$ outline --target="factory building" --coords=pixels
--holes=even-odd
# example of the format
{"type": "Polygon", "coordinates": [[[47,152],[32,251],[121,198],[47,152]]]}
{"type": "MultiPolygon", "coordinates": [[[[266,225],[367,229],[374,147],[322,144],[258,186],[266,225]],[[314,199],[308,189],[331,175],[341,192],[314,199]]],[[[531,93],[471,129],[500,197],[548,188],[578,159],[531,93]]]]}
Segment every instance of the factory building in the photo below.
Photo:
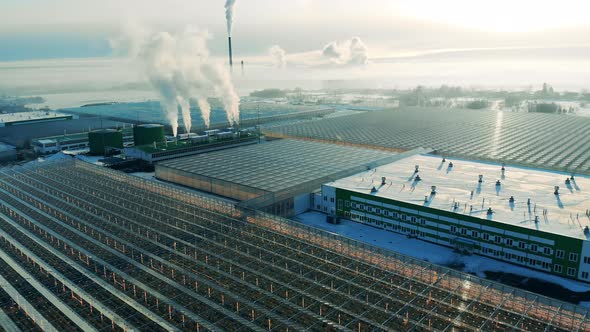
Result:
{"type": "Polygon", "coordinates": [[[335,146],[330,144],[297,140],[279,140],[266,143],[219,151],[162,162],[156,164],[156,178],[240,201],[240,206],[259,209],[283,216],[291,216],[305,211],[310,208],[310,193],[320,188],[322,183],[354,174],[372,167],[389,163],[401,156],[384,151],[342,146],[335,146]]]}
{"type": "MultiPolygon", "coordinates": [[[[192,133],[188,134],[180,134],[176,137],[167,138],[160,134],[157,127],[150,127],[147,130],[142,128],[139,132],[133,131],[136,138],[136,143],[134,147],[125,147],[124,152],[126,157],[138,159],[150,165],[160,161],[194,155],[224,149],[247,145],[257,144],[259,141],[259,136],[258,132],[243,130],[238,132],[229,127],[226,131],[216,130],[210,130],[201,135],[192,133]],[[148,144],[137,144],[144,143],[149,140],[153,141],[148,144]]],[[[133,129],[140,127],[141,126],[137,126],[133,129]]]]}
{"type": "Polygon", "coordinates": [[[590,282],[590,177],[462,160],[448,160],[430,155],[417,155],[365,172],[330,182],[322,186],[322,193],[314,198],[313,208],[329,213],[337,218],[343,218],[452,248],[462,252],[481,255],[569,278],[590,282]]]}
{"type": "Polygon", "coordinates": [[[32,111],[28,112],[20,112],[12,113],[0,114],[0,127],[16,126],[20,125],[36,123],[58,121],[77,119],[79,117],[76,115],[66,114],[47,111],[32,111]]]}
{"type": "Polygon", "coordinates": [[[120,130],[110,129],[97,130],[92,132],[53,136],[36,139],[32,141],[32,147],[37,153],[42,155],[54,153],[61,151],[85,149],[90,148],[90,152],[94,154],[100,155],[104,154],[103,146],[119,148],[133,143],[131,128],[124,128],[120,130]],[[118,141],[121,134],[122,144],[118,141]],[[93,144],[94,150],[91,149],[93,144]]]}

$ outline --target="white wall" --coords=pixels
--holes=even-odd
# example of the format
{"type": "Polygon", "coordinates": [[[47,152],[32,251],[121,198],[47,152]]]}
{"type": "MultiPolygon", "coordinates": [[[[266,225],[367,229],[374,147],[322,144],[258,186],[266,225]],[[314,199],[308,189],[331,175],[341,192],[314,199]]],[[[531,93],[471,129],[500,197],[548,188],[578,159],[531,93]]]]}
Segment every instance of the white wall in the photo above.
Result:
{"type": "Polygon", "coordinates": [[[310,195],[314,195],[312,194],[305,193],[294,197],[294,207],[295,215],[303,213],[310,209],[310,195]]]}

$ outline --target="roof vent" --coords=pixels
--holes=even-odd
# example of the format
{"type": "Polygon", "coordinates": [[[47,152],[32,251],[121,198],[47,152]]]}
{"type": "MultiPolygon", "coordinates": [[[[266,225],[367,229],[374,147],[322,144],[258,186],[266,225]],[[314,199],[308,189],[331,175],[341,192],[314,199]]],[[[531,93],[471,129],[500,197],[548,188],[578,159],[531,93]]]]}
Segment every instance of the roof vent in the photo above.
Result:
{"type": "Polygon", "coordinates": [[[419,165],[415,165],[415,168],[414,173],[418,173],[419,171],[419,165]]]}
{"type": "Polygon", "coordinates": [[[418,174],[415,178],[415,181],[421,181],[421,178],[418,174]]]}
{"type": "Polygon", "coordinates": [[[479,174],[481,175],[478,175],[478,183],[482,183],[483,181],[483,175],[479,174]]]}
{"type": "Polygon", "coordinates": [[[585,226],[584,230],[584,234],[587,235],[589,235],[590,233],[590,228],[587,226],[585,226]]]}
{"type": "Polygon", "coordinates": [[[514,203],[515,199],[514,200],[514,196],[511,196],[509,200],[510,203],[514,203]]]}
{"type": "Polygon", "coordinates": [[[501,181],[499,180],[496,181],[496,186],[501,186],[501,181]]]}
{"type": "Polygon", "coordinates": [[[487,214],[489,216],[493,214],[493,211],[491,207],[489,209],[488,207],[487,214]]]}
{"type": "Polygon", "coordinates": [[[425,195],[424,199],[424,203],[427,203],[428,201],[428,195],[425,195]]]}
{"type": "Polygon", "coordinates": [[[554,195],[559,195],[559,186],[555,186],[554,189],[554,195]]]}
{"type": "Polygon", "coordinates": [[[452,168],[453,167],[453,163],[451,162],[449,162],[448,168],[452,168]]]}
{"type": "Polygon", "coordinates": [[[503,171],[505,171],[505,164],[503,161],[501,169],[503,171]]]}
{"type": "Polygon", "coordinates": [[[566,178],[565,183],[566,185],[570,185],[570,179],[568,178],[566,178]]]}
{"type": "Polygon", "coordinates": [[[436,191],[437,187],[435,186],[431,186],[431,193],[432,195],[436,194],[436,191]]]}
{"type": "Polygon", "coordinates": [[[381,184],[384,185],[386,184],[386,177],[382,177],[381,180],[382,180],[381,184]]]}
{"type": "Polygon", "coordinates": [[[539,219],[538,215],[536,215],[534,221],[536,224],[539,223],[539,219]]]}
{"type": "Polygon", "coordinates": [[[376,193],[378,190],[377,191],[376,187],[374,187],[371,189],[371,193],[376,193]]]}
{"type": "Polygon", "coordinates": [[[446,162],[446,158],[444,156],[442,160],[443,163],[446,162]]]}
{"type": "Polygon", "coordinates": [[[529,207],[531,203],[531,199],[529,197],[527,200],[527,205],[529,205],[529,207]]]}

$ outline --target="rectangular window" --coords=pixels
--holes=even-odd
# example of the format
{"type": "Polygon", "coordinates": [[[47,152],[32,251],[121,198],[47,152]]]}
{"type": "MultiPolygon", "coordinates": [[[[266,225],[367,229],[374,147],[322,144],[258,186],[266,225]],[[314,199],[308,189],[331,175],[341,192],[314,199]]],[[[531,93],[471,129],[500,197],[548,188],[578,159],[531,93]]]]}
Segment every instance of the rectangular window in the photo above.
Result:
{"type": "Polygon", "coordinates": [[[501,243],[501,237],[499,236],[495,236],[495,242],[497,243],[501,243]]]}
{"type": "Polygon", "coordinates": [[[426,224],[426,220],[422,218],[421,217],[420,222],[423,226],[424,225],[426,224]]]}
{"type": "Polygon", "coordinates": [[[554,267],[554,271],[557,273],[562,273],[562,266],[558,264],[555,264],[554,267]]]}
{"type": "Polygon", "coordinates": [[[323,199],[325,201],[327,201],[327,196],[324,196],[323,199]]]}
{"type": "Polygon", "coordinates": [[[399,219],[397,218],[399,218],[399,214],[397,212],[393,212],[393,218],[399,219]]]}
{"type": "Polygon", "coordinates": [[[335,201],[335,200],[332,196],[330,199],[330,202],[334,203],[335,201]]]}
{"type": "Polygon", "coordinates": [[[347,208],[351,206],[350,201],[345,201],[345,207],[347,207],[347,208]]]}
{"type": "Polygon", "coordinates": [[[581,275],[583,279],[588,279],[589,277],[589,273],[587,272],[582,272],[581,275]]]}
{"type": "Polygon", "coordinates": [[[378,214],[381,214],[381,209],[377,208],[375,212],[378,214]]]}
{"type": "Polygon", "coordinates": [[[578,253],[570,253],[569,256],[569,260],[573,262],[576,262],[578,259],[578,253]]]}
{"type": "Polygon", "coordinates": [[[535,252],[538,251],[538,246],[535,244],[531,244],[530,249],[530,250],[535,252]]]}
{"type": "Polygon", "coordinates": [[[549,255],[553,252],[552,251],[550,248],[546,247],[543,248],[543,253],[547,255],[549,255]]]}
{"type": "Polygon", "coordinates": [[[455,226],[450,226],[450,230],[452,233],[456,233],[457,231],[457,227],[455,226]]]}
{"type": "Polygon", "coordinates": [[[571,277],[575,276],[576,273],[576,269],[574,268],[568,267],[567,271],[567,275],[569,276],[573,276],[571,277]]]}
{"type": "Polygon", "coordinates": [[[417,220],[417,218],[413,216],[411,218],[411,222],[415,223],[417,220]]]}
{"type": "Polygon", "coordinates": [[[518,245],[519,248],[521,249],[525,249],[526,247],[526,243],[522,241],[520,241],[518,245]]]}
{"type": "Polygon", "coordinates": [[[585,264],[590,264],[590,257],[586,256],[584,256],[583,260],[585,264]]]}
{"type": "Polygon", "coordinates": [[[479,236],[478,232],[476,231],[472,231],[472,237],[478,238],[479,236]]]}
{"type": "Polygon", "coordinates": [[[401,217],[402,220],[406,221],[407,217],[405,214],[402,214],[401,217]]]}
{"type": "Polygon", "coordinates": [[[548,269],[550,268],[550,264],[547,262],[542,262],[542,264],[541,264],[543,269],[548,269]]]}
{"type": "MultiPolygon", "coordinates": [[[[556,253],[556,257],[559,258],[563,259],[565,255],[565,252],[562,250],[557,250],[556,253]]],[[[544,249],[544,253],[547,254],[546,250],[549,248],[542,248],[544,249]]]]}
{"type": "Polygon", "coordinates": [[[513,245],[513,240],[511,239],[506,239],[506,245],[511,246],[513,245]]]}
{"type": "Polygon", "coordinates": [[[489,234],[485,233],[482,235],[482,236],[484,240],[489,241],[489,234]]]}
{"type": "Polygon", "coordinates": [[[464,235],[468,234],[467,233],[467,229],[463,228],[461,230],[461,234],[464,235]]]}

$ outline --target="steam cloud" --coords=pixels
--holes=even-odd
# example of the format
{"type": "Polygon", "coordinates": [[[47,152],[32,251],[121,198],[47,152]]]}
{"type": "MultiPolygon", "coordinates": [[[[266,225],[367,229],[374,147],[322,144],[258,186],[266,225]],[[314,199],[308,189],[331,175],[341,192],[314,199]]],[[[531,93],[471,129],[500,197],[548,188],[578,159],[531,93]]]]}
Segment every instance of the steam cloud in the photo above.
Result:
{"type": "Polygon", "coordinates": [[[232,30],[233,20],[234,8],[236,1],[237,0],[226,0],[225,7],[225,11],[227,26],[227,32],[229,36],[231,36],[232,30]]]}
{"type": "Polygon", "coordinates": [[[184,126],[188,133],[191,129],[190,101],[196,102],[201,111],[201,115],[206,126],[209,127],[211,106],[208,101],[208,97],[218,97],[223,104],[230,126],[239,122],[239,97],[236,93],[227,69],[211,59],[207,45],[209,33],[188,28],[183,33],[173,34],[166,32],[160,32],[152,35],[148,33],[142,34],[135,33],[127,34],[128,40],[123,44],[120,39],[116,42],[125,50],[135,50],[130,55],[139,60],[151,84],[159,95],[160,102],[166,114],[166,118],[172,127],[174,136],[178,134],[179,108],[184,126]]]}
{"type": "Polygon", "coordinates": [[[284,49],[282,49],[279,45],[275,45],[271,47],[270,46],[269,52],[271,56],[274,60],[274,63],[277,67],[282,68],[286,66],[286,53],[284,49]]]}
{"type": "MultiPolygon", "coordinates": [[[[349,39],[341,41],[332,41],[328,43],[321,49],[297,53],[290,53],[288,56],[290,65],[296,66],[319,67],[361,66],[369,64],[369,49],[359,37],[353,37],[349,39]]],[[[269,54],[272,59],[273,64],[278,67],[284,67],[286,64],[287,54],[279,45],[275,45],[269,48],[269,54]]]]}
{"type": "Polygon", "coordinates": [[[359,37],[354,37],[349,40],[341,42],[335,41],[328,43],[322,50],[322,56],[326,57],[336,64],[342,64],[363,65],[368,63],[368,49],[359,37]]]}

